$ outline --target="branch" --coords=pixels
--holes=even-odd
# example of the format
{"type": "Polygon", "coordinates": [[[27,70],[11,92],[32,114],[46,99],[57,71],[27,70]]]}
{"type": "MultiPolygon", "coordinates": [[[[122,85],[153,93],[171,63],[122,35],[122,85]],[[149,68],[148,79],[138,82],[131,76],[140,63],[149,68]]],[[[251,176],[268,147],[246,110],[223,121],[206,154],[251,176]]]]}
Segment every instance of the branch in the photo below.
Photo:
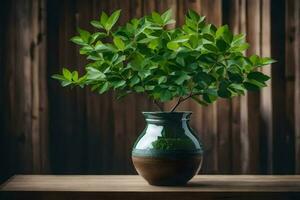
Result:
{"type": "Polygon", "coordinates": [[[174,112],[175,110],[179,105],[182,101],[182,98],[180,97],[177,102],[170,111],[170,112],[174,112]]]}
{"type": "Polygon", "coordinates": [[[152,101],[156,104],[155,105],[161,110],[159,111],[163,111],[163,109],[161,105],[155,100],[152,101]]]}

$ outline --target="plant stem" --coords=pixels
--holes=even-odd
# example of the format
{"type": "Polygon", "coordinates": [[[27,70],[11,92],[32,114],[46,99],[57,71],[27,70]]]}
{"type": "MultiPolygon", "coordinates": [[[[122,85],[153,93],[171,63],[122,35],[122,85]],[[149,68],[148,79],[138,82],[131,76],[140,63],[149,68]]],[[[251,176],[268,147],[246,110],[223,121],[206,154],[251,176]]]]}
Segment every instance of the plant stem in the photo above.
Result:
{"type": "Polygon", "coordinates": [[[170,112],[174,112],[179,105],[183,102],[187,100],[196,94],[192,94],[191,92],[191,94],[184,98],[180,97],[177,102],[174,106],[170,111],[170,112]]]}
{"type": "Polygon", "coordinates": [[[163,111],[163,109],[161,105],[155,100],[152,101],[156,104],[155,105],[161,110],[159,111],[163,111]]]}

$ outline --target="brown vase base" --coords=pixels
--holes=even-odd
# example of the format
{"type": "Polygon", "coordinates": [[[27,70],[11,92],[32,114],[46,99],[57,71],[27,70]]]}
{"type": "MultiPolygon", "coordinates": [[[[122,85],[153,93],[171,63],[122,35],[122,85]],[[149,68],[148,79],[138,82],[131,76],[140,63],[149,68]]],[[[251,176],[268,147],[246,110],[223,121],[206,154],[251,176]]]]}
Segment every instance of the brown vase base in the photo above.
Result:
{"type": "Polygon", "coordinates": [[[132,156],[133,163],[138,173],[147,180],[150,185],[169,186],[181,185],[185,185],[193,176],[197,174],[200,169],[202,161],[202,155],[197,155],[182,159],[172,159],[162,158],[142,157],[138,157],[132,156]]]}

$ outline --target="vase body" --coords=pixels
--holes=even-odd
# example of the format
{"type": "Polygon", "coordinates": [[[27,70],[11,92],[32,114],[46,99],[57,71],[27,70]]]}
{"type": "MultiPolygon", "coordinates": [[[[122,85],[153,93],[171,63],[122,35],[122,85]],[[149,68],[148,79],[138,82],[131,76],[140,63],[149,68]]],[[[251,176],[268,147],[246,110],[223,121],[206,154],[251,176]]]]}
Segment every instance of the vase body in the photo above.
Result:
{"type": "Polygon", "coordinates": [[[138,173],[147,180],[150,185],[184,185],[195,175],[199,172],[202,163],[203,151],[202,145],[198,137],[190,127],[189,122],[191,112],[143,112],[146,122],[146,127],[135,143],[132,152],[132,157],[133,163],[138,173]]]}

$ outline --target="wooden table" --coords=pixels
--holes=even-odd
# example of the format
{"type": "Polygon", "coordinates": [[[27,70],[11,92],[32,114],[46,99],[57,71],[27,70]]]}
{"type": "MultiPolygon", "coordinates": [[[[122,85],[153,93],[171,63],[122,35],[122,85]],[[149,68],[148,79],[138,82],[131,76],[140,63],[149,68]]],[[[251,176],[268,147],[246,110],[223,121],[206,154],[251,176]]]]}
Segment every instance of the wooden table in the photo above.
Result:
{"type": "Polygon", "coordinates": [[[2,199],[32,199],[47,200],[53,199],[57,200],[66,199],[76,200],[103,199],[113,200],[116,199],[133,200],[137,199],[142,200],[158,199],[169,200],[185,199],[190,200],[195,199],[199,200],[208,199],[262,199],[266,200],[287,199],[296,199],[300,200],[300,175],[295,176],[291,175],[285,176],[268,176],[246,175],[200,175],[195,177],[187,186],[181,187],[161,187],[148,185],[141,177],[133,175],[77,175],[17,175],[12,177],[0,187],[0,192],[2,199]]]}

